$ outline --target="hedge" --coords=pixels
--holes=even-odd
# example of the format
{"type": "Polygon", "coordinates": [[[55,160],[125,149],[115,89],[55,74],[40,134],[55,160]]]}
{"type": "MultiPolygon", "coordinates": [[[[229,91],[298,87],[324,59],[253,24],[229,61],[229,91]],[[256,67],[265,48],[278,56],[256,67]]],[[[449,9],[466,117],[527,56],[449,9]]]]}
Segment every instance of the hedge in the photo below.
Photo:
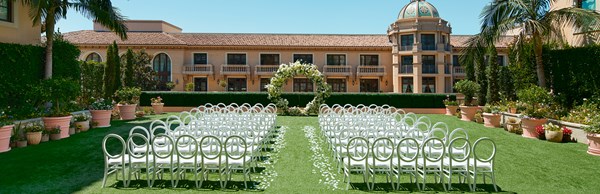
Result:
{"type": "MultiPolygon", "coordinates": [[[[150,98],[160,96],[165,104],[165,106],[186,107],[194,107],[208,103],[214,104],[221,103],[229,104],[234,103],[240,104],[245,103],[254,104],[258,103],[265,104],[272,103],[267,97],[268,93],[250,93],[216,92],[153,92],[147,91],[142,93],[140,100],[140,106],[150,106],[150,98]]],[[[400,94],[378,93],[334,93],[325,102],[330,105],[337,104],[349,104],[356,105],[361,104],[368,105],[372,104],[381,105],[385,104],[400,108],[444,108],[443,100],[449,97],[455,101],[456,97],[454,94],[400,94]]],[[[296,106],[303,107],[314,98],[314,94],[310,93],[285,93],[281,95],[289,101],[289,107],[296,106]]]]}

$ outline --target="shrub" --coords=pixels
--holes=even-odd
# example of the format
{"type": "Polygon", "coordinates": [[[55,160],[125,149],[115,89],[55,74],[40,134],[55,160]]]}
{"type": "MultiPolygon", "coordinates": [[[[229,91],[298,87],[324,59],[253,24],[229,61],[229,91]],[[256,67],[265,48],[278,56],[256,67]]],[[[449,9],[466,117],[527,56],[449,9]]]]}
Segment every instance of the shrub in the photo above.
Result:
{"type": "Polygon", "coordinates": [[[114,41],[113,44],[108,46],[107,53],[107,57],[104,78],[104,98],[110,99],[115,92],[121,87],[121,77],[120,60],[118,54],[118,47],[114,41]]]}
{"type": "Polygon", "coordinates": [[[141,89],[140,88],[130,87],[125,87],[121,89],[116,91],[115,96],[119,102],[119,104],[138,104],[141,93],[141,89]]]}
{"type": "Polygon", "coordinates": [[[488,79],[486,73],[486,65],[484,56],[477,56],[477,60],[475,68],[476,75],[475,73],[476,81],[476,83],[480,86],[478,89],[476,94],[477,98],[478,105],[482,106],[486,104],[486,99],[488,86],[488,79]]]}
{"type": "Polygon", "coordinates": [[[80,102],[85,105],[92,103],[94,98],[99,98],[104,96],[103,91],[103,86],[104,82],[103,80],[105,68],[105,63],[99,63],[92,61],[88,61],[86,62],[81,62],[81,95],[80,102]]]}
{"type": "Polygon", "coordinates": [[[68,105],[72,103],[79,95],[80,89],[79,83],[71,79],[63,78],[51,78],[53,79],[43,80],[39,86],[42,96],[45,102],[52,102],[52,107],[48,110],[46,110],[45,115],[53,117],[58,116],[66,116],[70,115],[70,110],[68,105]]]}
{"type": "Polygon", "coordinates": [[[472,105],[472,101],[475,94],[479,91],[480,91],[480,85],[472,81],[468,80],[462,80],[458,82],[454,86],[456,90],[464,95],[465,95],[465,100],[464,105],[468,106],[472,105]]]}
{"type": "Polygon", "coordinates": [[[499,80],[499,65],[497,60],[498,56],[497,50],[496,50],[495,46],[491,45],[493,46],[489,48],[488,64],[487,69],[487,88],[487,93],[486,97],[487,99],[487,103],[496,103],[500,101],[499,80]]]}
{"type": "Polygon", "coordinates": [[[136,86],[134,80],[134,64],[135,62],[134,57],[134,52],[130,49],[128,49],[126,54],[125,55],[124,59],[120,59],[123,60],[125,60],[125,67],[123,79],[123,86],[128,87],[134,87],[136,86]]]}
{"type": "Polygon", "coordinates": [[[523,102],[525,107],[524,114],[529,117],[536,118],[543,118],[548,116],[550,105],[552,101],[552,97],[549,92],[545,89],[538,86],[532,85],[531,87],[518,91],[517,94],[519,100],[523,102]]]}
{"type": "Polygon", "coordinates": [[[195,86],[193,82],[189,82],[191,83],[187,83],[185,86],[185,91],[191,92],[189,91],[194,91],[194,88],[195,86]]]}

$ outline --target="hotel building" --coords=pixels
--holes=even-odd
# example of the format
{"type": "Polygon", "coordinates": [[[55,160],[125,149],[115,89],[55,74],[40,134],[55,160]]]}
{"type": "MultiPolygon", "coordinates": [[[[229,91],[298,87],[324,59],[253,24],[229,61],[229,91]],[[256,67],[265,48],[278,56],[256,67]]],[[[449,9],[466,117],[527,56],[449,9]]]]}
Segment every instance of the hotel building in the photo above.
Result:
{"type": "MultiPolygon", "coordinates": [[[[128,47],[136,50],[143,49],[153,56],[152,65],[160,80],[165,82],[170,81],[176,84],[175,91],[183,91],[186,84],[194,83],[195,91],[239,91],[258,92],[263,91],[280,64],[300,61],[317,65],[335,92],[433,93],[453,93],[453,84],[460,79],[464,79],[465,73],[458,60],[460,51],[465,48],[469,35],[453,35],[451,26],[448,21],[444,20],[434,6],[424,0],[414,0],[402,8],[397,18],[384,33],[371,35],[359,34],[354,35],[328,34],[242,34],[214,33],[182,33],[182,29],[164,21],[130,20],[125,23],[129,26],[128,39],[123,41],[113,33],[98,24],[94,24],[94,29],[65,33],[63,37],[81,48],[81,60],[105,61],[106,57],[106,47],[116,40],[123,54],[128,47]],[[222,88],[222,82],[228,83],[222,88]]],[[[304,77],[297,77],[288,81],[284,88],[285,92],[310,92],[315,89],[312,83],[304,77]]],[[[506,36],[496,44],[499,54],[498,60],[502,66],[508,64],[507,48],[514,38],[506,36]]]]}

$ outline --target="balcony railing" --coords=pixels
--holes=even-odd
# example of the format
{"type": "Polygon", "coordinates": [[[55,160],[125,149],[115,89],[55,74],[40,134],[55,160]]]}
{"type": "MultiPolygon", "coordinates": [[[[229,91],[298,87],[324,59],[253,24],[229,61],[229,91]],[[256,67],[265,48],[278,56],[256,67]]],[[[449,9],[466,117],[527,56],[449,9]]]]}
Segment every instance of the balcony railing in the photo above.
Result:
{"type": "Polygon", "coordinates": [[[413,72],[413,65],[401,65],[400,69],[400,73],[403,74],[412,74],[413,72]]]}
{"type": "Polygon", "coordinates": [[[381,66],[359,66],[357,69],[357,75],[362,76],[384,76],[386,72],[385,69],[385,67],[381,66]]]}
{"type": "Polygon", "coordinates": [[[279,67],[278,65],[259,65],[255,67],[255,68],[256,75],[272,75],[276,73],[279,67]]]}
{"type": "Polygon", "coordinates": [[[454,73],[452,74],[457,75],[466,75],[466,71],[465,71],[464,67],[460,66],[456,66],[452,69],[454,69],[454,73]]]}
{"type": "Polygon", "coordinates": [[[204,65],[189,65],[183,66],[183,74],[196,75],[212,75],[213,73],[213,65],[211,64],[206,64],[204,65]]]}
{"type": "Polygon", "coordinates": [[[422,73],[425,74],[437,74],[438,70],[437,72],[437,66],[435,65],[423,65],[422,68],[422,73]]]}
{"type": "Polygon", "coordinates": [[[331,66],[327,65],[325,66],[324,67],[324,74],[330,76],[351,76],[352,74],[352,67],[348,66],[331,66]]]}
{"type": "Polygon", "coordinates": [[[448,44],[446,45],[445,46],[445,51],[451,51],[452,46],[448,44]]]}
{"type": "Polygon", "coordinates": [[[231,65],[225,64],[227,65],[222,65],[221,72],[222,75],[248,75],[250,74],[249,67],[248,65],[231,65]]]}
{"type": "Polygon", "coordinates": [[[400,46],[400,50],[403,51],[412,51],[413,50],[413,46],[411,45],[402,45],[404,46],[400,46]]]}
{"type": "Polygon", "coordinates": [[[431,44],[422,44],[422,50],[433,51],[437,50],[437,46],[434,44],[429,45],[431,44]]]}

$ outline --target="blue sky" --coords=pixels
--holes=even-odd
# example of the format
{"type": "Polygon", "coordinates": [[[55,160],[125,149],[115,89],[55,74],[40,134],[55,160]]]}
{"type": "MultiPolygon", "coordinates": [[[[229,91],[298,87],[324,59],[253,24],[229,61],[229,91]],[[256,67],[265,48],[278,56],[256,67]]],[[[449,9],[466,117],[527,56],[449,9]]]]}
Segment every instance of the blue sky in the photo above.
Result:
{"type": "MultiPolygon", "coordinates": [[[[396,20],[398,12],[411,0],[269,0],[173,0],[169,1],[149,0],[113,0],[113,5],[121,10],[122,14],[128,17],[128,19],[163,20],[183,28],[184,32],[229,33],[305,33],[328,34],[385,34],[388,26],[396,20]]],[[[450,22],[453,28],[453,34],[476,34],[479,30],[479,15],[482,9],[491,0],[427,0],[438,8],[441,17],[450,22]]],[[[62,32],[92,29],[92,21],[71,9],[67,19],[59,21],[58,26],[62,32]]]]}

